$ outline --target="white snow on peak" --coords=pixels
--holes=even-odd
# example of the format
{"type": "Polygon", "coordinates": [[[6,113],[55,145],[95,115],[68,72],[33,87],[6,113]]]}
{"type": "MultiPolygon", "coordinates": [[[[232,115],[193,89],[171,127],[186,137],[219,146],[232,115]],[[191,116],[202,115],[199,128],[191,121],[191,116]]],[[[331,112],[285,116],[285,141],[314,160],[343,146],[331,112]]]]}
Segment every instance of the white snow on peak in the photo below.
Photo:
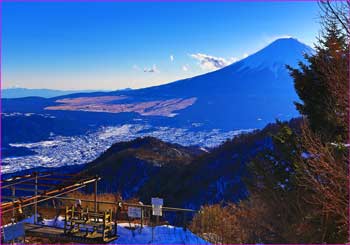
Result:
{"type": "Polygon", "coordinates": [[[285,65],[289,65],[295,68],[297,68],[299,61],[304,61],[304,54],[311,54],[315,51],[312,48],[302,43],[294,38],[289,37],[285,38],[281,38],[276,40],[261,50],[238,62],[243,66],[239,69],[241,70],[248,67],[248,68],[261,69],[267,68],[271,70],[276,74],[280,68],[284,69],[285,65]]]}

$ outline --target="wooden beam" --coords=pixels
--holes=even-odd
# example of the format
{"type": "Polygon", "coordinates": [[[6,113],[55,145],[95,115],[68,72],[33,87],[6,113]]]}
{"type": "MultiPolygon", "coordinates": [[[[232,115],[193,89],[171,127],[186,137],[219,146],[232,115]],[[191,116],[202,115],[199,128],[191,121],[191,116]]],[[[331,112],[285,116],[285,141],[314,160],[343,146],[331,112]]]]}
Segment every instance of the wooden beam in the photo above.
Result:
{"type": "MultiPolygon", "coordinates": [[[[98,177],[94,177],[93,179],[86,179],[74,184],[51,190],[44,192],[44,194],[49,196],[53,194],[66,191],[76,187],[84,186],[97,180],[101,178],[98,177]]],[[[38,198],[41,198],[42,196],[40,193],[39,195],[35,195],[31,197],[20,200],[22,201],[17,200],[12,203],[3,203],[1,206],[2,210],[10,207],[14,205],[19,203],[21,204],[25,204],[34,200],[38,198]]]]}
{"type": "MultiPolygon", "coordinates": [[[[22,208],[36,204],[49,200],[55,198],[59,197],[59,196],[67,194],[73,192],[86,186],[87,185],[84,185],[77,187],[73,189],[65,191],[65,192],[57,194],[53,196],[50,196],[46,198],[36,201],[32,202],[22,205],[18,206],[18,207],[14,207],[14,206],[9,209],[2,210],[2,213],[6,213],[13,210],[14,209],[18,209],[20,207],[22,208]]],[[[31,199],[33,199],[32,197],[31,199]]]]}

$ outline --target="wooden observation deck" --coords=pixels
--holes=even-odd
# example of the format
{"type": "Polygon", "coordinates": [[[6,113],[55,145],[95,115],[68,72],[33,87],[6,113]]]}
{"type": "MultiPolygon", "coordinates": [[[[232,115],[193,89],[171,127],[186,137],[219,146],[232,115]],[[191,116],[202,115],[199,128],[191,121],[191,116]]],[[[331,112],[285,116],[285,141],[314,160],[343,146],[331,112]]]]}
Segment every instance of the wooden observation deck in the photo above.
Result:
{"type": "Polygon", "coordinates": [[[69,234],[65,234],[64,229],[56,227],[34,224],[25,223],[25,232],[26,236],[39,237],[44,238],[48,238],[56,240],[62,242],[71,242],[83,244],[103,244],[112,242],[114,240],[118,238],[115,236],[107,237],[103,239],[103,234],[97,232],[94,236],[86,237],[86,232],[77,232],[73,234],[75,235],[69,234]]]}
{"type": "MultiPolygon", "coordinates": [[[[125,220],[125,214],[130,225],[130,220],[128,212],[129,208],[137,208],[140,212],[140,223],[142,227],[146,217],[153,226],[158,223],[158,215],[155,223],[151,219],[153,206],[140,203],[128,203],[121,200],[110,201],[98,200],[97,195],[97,184],[100,179],[98,176],[86,176],[71,174],[40,172],[35,172],[30,174],[22,176],[16,176],[1,181],[1,213],[2,225],[13,224],[12,228],[8,229],[3,226],[1,228],[1,242],[14,241],[19,237],[8,231],[12,229],[21,230],[22,237],[44,238],[61,243],[98,244],[102,244],[109,243],[118,238],[117,233],[117,223],[118,219],[125,220]],[[38,220],[38,206],[53,201],[68,201],[80,203],[79,209],[74,206],[65,208],[64,227],[59,227],[43,225],[38,220]],[[88,186],[92,183],[94,193],[93,200],[70,197],[66,195],[77,191],[88,186]],[[19,222],[30,215],[34,215],[34,224],[30,223],[24,223],[20,229],[16,227],[19,222]],[[104,204],[111,205],[114,209],[104,210],[99,210],[99,204],[104,204]],[[91,210],[82,207],[81,202],[93,204],[91,210]],[[30,214],[25,214],[25,209],[29,210],[30,214]]],[[[170,212],[182,212],[184,227],[186,227],[186,213],[195,211],[196,210],[168,207],[162,207],[161,211],[170,212]]],[[[57,216],[62,209],[54,204],[54,208],[57,216]]]]}

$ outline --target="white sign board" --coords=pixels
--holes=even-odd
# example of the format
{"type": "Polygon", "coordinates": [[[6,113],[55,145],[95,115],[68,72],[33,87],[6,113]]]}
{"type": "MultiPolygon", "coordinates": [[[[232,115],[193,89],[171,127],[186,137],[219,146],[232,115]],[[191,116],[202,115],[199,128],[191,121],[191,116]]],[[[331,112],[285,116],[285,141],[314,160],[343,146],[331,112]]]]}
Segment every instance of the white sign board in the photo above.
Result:
{"type": "Polygon", "coordinates": [[[141,214],[142,212],[141,208],[135,207],[128,207],[128,216],[132,218],[141,218],[141,214]]]}
{"type": "Polygon", "coordinates": [[[163,199],[159,198],[152,198],[151,201],[152,205],[164,206],[163,205],[163,199]]]}
{"type": "Polygon", "coordinates": [[[152,215],[157,216],[162,216],[162,209],[163,203],[163,199],[159,198],[153,198],[151,199],[152,205],[152,215]]]}
{"type": "Polygon", "coordinates": [[[152,205],[152,215],[157,216],[162,216],[162,206],[160,205],[152,205]]]}
{"type": "Polygon", "coordinates": [[[24,225],[23,223],[18,223],[16,224],[10,225],[3,228],[4,236],[4,241],[11,241],[21,237],[23,237],[25,236],[25,232],[24,225]]]}

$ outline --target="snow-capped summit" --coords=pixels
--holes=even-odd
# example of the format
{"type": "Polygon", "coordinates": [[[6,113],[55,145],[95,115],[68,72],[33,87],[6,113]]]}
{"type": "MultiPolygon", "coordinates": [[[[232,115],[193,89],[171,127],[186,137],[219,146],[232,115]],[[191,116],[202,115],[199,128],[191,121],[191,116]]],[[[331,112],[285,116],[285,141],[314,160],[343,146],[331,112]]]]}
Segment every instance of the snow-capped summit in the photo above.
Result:
{"type": "Polygon", "coordinates": [[[257,52],[238,62],[242,65],[242,70],[244,67],[248,67],[251,69],[261,69],[268,68],[274,71],[283,67],[287,64],[293,67],[297,67],[299,61],[303,60],[303,54],[310,54],[314,51],[312,48],[302,43],[298,40],[294,38],[281,38],[276,40],[264,48],[257,52]]]}

